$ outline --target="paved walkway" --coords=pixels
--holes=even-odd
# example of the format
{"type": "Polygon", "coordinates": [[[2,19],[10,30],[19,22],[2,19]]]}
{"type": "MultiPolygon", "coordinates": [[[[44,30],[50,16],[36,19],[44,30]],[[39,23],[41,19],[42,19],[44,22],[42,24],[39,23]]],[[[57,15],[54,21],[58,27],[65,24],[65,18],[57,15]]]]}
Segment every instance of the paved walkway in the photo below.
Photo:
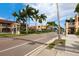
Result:
{"type": "MultiPolygon", "coordinates": [[[[45,48],[46,49],[44,49],[37,54],[35,55],[38,56],[79,56],[79,38],[75,35],[67,35],[65,38],[64,36],[61,38],[66,39],[66,46],[65,47],[63,46],[58,46],[50,50],[45,48]]],[[[32,55],[33,57],[33,54],[32,55]]]]}
{"type": "Polygon", "coordinates": [[[75,35],[67,35],[66,38],[66,46],[64,47],[60,47],[56,50],[58,50],[57,55],[58,56],[79,56],[79,38],[75,35]],[[63,51],[63,49],[64,49],[64,50],[63,51]]]}

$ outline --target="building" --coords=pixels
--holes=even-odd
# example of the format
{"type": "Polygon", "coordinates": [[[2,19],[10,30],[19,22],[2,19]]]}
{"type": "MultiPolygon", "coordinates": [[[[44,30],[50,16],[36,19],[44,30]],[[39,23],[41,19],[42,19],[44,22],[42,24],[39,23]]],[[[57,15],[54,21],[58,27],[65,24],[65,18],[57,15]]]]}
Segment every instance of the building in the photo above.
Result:
{"type": "Polygon", "coordinates": [[[55,31],[56,33],[57,29],[57,26],[53,26],[43,25],[40,25],[36,26],[30,26],[29,29],[41,31],[42,30],[48,30],[55,31]]]}
{"type": "Polygon", "coordinates": [[[37,26],[30,26],[29,29],[41,31],[42,30],[46,30],[47,28],[47,26],[45,24],[44,26],[42,25],[43,26],[39,25],[37,26]]]}
{"type": "Polygon", "coordinates": [[[77,14],[74,18],[70,18],[66,20],[65,27],[66,34],[74,34],[76,31],[77,33],[77,31],[79,28],[79,16],[77,14]]]}
{"type": "Polygon", "coordinates": [[[16,34],[20,34],[19,28],[21,28],[19,26],[21,25],[13,21],[3,20],[5,19],[0,19],[0,33],[9,33],[16,34]]]}

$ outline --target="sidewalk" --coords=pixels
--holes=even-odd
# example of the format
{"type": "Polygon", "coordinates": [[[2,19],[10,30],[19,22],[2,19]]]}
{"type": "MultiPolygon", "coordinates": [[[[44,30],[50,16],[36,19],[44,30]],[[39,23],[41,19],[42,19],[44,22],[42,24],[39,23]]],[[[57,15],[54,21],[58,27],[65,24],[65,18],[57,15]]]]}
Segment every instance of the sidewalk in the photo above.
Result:
{"type": "Polygon", "coordinates": [[[56,46],[55,48],[51,49],[47,49],[45,46],[45,49],[43,45],[43,49],[42,50],[42,46],[40,52],[38,53],[37,54],[38,50],[31,54],[30,56],[79,56],[79,38],[77,36],[73,35],[67,35],[66,37],[62,36],[63,39],[66,39],[66,46],[65,47],[61,46],[56,46]]]}

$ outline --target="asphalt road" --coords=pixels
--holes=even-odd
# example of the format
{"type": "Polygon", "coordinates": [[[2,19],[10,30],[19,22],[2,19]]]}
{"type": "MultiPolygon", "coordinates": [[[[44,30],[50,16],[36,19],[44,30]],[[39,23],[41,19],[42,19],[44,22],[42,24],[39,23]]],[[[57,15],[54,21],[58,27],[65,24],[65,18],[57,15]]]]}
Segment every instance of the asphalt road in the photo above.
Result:
{"type": "Polygon", "coordinates": [[[57,34],[52,32],[50,33],[38,34],[34,34],[23,36],[16,37],[16,39],[14,38],[0,38],[0,56],[23,56],[27,54],[38,47],[44,44],[48,41],[57,36],[57,34]]]}

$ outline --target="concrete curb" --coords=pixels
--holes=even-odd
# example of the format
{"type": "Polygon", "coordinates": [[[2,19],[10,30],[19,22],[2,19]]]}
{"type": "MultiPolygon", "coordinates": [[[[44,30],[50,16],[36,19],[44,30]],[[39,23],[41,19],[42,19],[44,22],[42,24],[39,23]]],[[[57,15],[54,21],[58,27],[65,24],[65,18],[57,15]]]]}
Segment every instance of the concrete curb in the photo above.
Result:
{"type": "MultiPolygon", "coordinates": [[[[38,47],[25,55],[26,56],[34,56],[41,52],[41,51],[47,47],[47,45],[42,45],[38,47]]],[[[48,44],[52,42],[58,38],[59,37],[57,37],[53,38],[53,39],[48,41],[48,42],[45,43],[48,44]]]]}

